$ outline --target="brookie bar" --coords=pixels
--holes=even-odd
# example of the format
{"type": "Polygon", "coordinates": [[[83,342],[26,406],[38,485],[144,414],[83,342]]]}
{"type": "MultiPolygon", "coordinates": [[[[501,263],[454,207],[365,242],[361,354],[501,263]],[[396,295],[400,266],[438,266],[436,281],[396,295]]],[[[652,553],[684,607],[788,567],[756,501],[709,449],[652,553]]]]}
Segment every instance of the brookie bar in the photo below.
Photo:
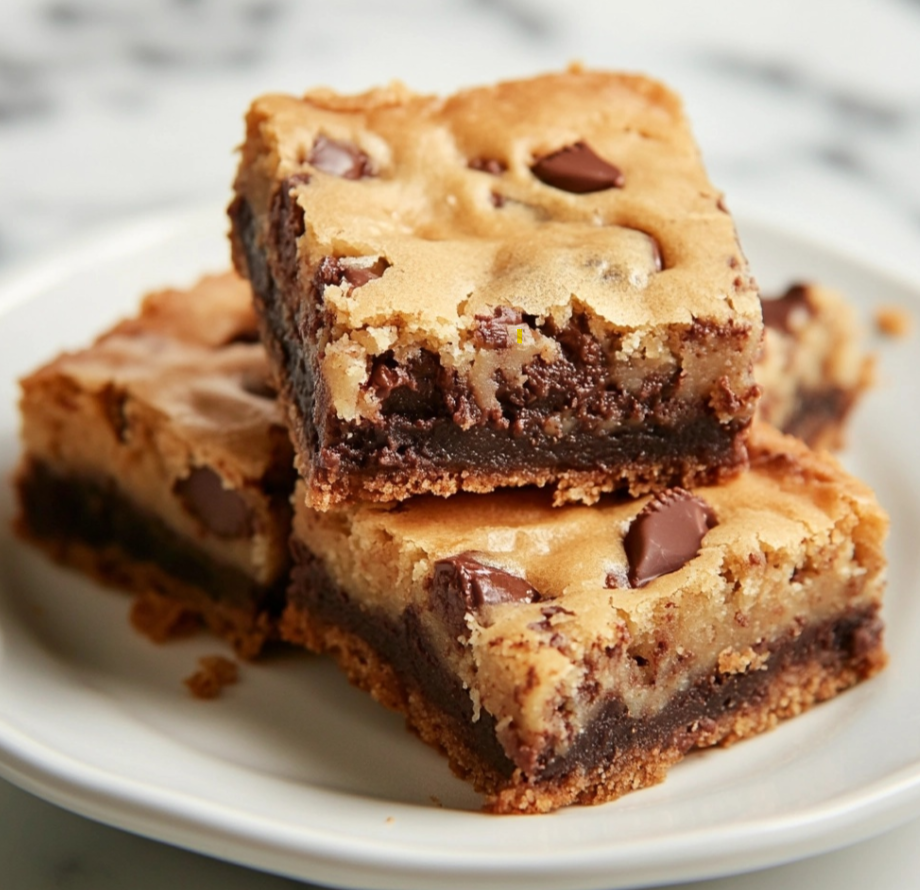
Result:
{"type": "Polygon", "coordinates": [[[398,85],[350,97],[319,89],[299,98],[266,95],[251,106],[231,214],[234,261],[253,284],[260,324],[288,415],[308,502],[318,510],[360,499],[392,502],[421,492],[442,495],[532,484],[554,488],[556,501],[594,502],[604,490],[644,491],[724,480],[746,465],[744,439],[759,394],[751,371],[763,333],[757,293],[719,192],[708,181],[677,97],[648,78],[571,69],[566,72],[461,92],[447,99],[416,95],[398,85]]]}
{"type": "Polygon", "coordinates": [[[132,614],[135,625],[155,638],[165,638],[198,618],[232,642],[241,656],[254,656],[274,633],[287,579],[290,496],[294,482],[293,455],[274,391],[269,384],[266,358],[257,336],[249,286],[231,273],[204,279],[188,291],[167,290],[147,297],[138,316],[120,323],[85,350],[63,354],[21,381],[22,434],[26,450],[16,478],[20,507],[17,531],[57,559],[103,581],[138,593],[132,614]]]}
{"type": "Polygon", "coordinates": [[[453,769],[487,795],[487,808],[500,813],[545,812],[570,803],[599,803],[664,779],[667,769],[694,748],[727,744],[762,732],[878,672],[886,663],[879,612],[885,577],[884,539],[888,521],[867,487],[848,476],[830,455],[812,452],[801,442],[758,424],[751,438],[751,469],[720,486],[670,490],[627,503],[607,495],[593,506],[552,507],[548,493],[534,491],[415,498],[396,505],[361,504],[326,512],[311,511],[295,496],[292,585],[281,627],[284,638],[333,655],[351,680],[403,714],[422,739],[445,750],[453,769]]]}

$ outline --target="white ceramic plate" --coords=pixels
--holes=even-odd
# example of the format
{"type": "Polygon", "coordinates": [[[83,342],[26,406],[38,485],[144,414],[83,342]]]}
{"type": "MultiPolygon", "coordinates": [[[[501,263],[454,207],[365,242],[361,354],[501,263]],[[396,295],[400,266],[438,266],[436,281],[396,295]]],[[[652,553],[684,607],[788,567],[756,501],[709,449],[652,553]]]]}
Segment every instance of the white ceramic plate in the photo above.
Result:
{"type": "MultiPolygon", "coordinates": [[[[667,783],[598,808],[574,808],[541,817],[492,817],[477,812],[477,797],[451,775],[444,761],[403,730],[402,721],[350,688],[326,662],[297,652],[244,668],[242,681],[216,702],[192,701],[181,684],[200,656],[222,648],[205,635],[159,648],[133,633],[126,622],[127,599],[56,568],[10,538],[11,492],[3,485],[0,505],[0,774],[55,803],[126,829],[237,862],[323,883],[372,888],[615,888],[711,876],[774,864],[845,844],[894,825],[920,810],[920,549],[915,542],[920,523],[920,361],[915,340],[883,345],[882,384],[859,412],[846,462],[873,485],[892,516],[890,591],[886,608],[892,664],[886,674],[776,731],[727,750],[693,755],[673,770],[667,783]]],[[[220,270],[228,261],[221,210],[207,209],[146,222],[50,259],[0,284],[0,467],[6,475],[18,459],[15,378],[64,348],[79,346],[118,317],[133,311],[139,292],[158,285],[190,283],[200,272],[220,270]]],[[[839,253],[750,220],[741,233],[755,271],[766,289],[811,277],[845,288],[868,316],[873,303],[901,303],[920,313],[920,290],[839,253]]]]}

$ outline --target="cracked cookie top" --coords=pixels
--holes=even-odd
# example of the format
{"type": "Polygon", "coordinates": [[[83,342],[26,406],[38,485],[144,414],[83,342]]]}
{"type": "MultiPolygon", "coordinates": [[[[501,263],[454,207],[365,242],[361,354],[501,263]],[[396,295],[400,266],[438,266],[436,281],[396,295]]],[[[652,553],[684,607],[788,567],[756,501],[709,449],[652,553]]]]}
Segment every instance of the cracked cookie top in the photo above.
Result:
{"type": "Polygon", "coordinates": [[[289,201],[296,224],[298,277],[307,283],[330,257],[347,270],[338,282],[323,284],[327,342],[341,351],[368,354],[424,348],[440,354],[445,364],[460,368],[473,362],[476,320],[503,306],[533,320],[532,331],[549,319],[560,328],[576,313],[587,316],[596,336],[632,337],[637,351],[675,351],[674,343],[650,335],[662,326],[672,326],[671,336],[700,323],[750,329],[752,343],[760,342],[761,320],[757,293],[720,194],[709,182],[677,96],[646,77],[571,69],[564,72],[463,91],[447,98],[415,94],[399,84],[350,97],[316,89],[300,98],[272,94],[254,101],[236,191],[252,206],[265,238],[272,201],[289,201]]]}

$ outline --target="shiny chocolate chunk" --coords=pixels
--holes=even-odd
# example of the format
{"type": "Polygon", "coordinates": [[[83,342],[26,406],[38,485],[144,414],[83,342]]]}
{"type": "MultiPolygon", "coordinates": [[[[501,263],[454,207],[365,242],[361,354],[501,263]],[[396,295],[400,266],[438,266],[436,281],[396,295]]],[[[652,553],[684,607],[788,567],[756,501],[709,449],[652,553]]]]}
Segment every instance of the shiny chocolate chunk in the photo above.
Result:
{"type": "Polygon", "coordinates": [[[325,173],[349,180],[356,180],[371,176],[373,172],[369,157],[354,144],[336,140],[320,135],[315,141],[307,160],[313,167],[325,173]]]}
{"type": "Polygon", "coordinates": [[[187,477],[178,481],[174,487],[175,494],[181,499],[187,510],[197,517],[205,527],[219,537],[228,538],[237,538],[246,536],[252,533],[253,525],[253,515],[249,507],[238,492],[224,487],[220,476],[211,467],[197,467],[192,469],[187,477]]]}
{"type": "Polygon", "coordinates": [[[507,166],[503,161],[492,158],[477,158],[472,160],[468,164],[469,168],[495,176],[500,175],[507,171],[507,166]]]}
{"type": "Polygon", "coordinates": [[[459,634],[466,633],[464,617],[467,612],[475,612],[484,606],[510,602],[528,603],[539,601],[540,597],[537,591],[524,579],[500,569],[484,565],[469,551],[437,561],[434,567],[431,590],[432,605],[444,616],[446,624],[459,634]]]}
{"type": "Polygon", "coordinates": [[[787,333],[793,333],[792,320],[796,315],[807,317],[812,314],[813,309],[809,300],[806,285],[794,284],[780,298],[762,299],[763,321],[766,326],[787,333]]]}
{"type": "Polygon", "coordinates": [[[628,581],[632,587],[642,587],[658,577],[676,571],[697,555],[703,538],[709,529],[717,524],[713,509],[700,498],[681,488],[672,488],[656,494],[631,523],[624,539],[624,546],[629,564],[628,581]]]}
{"type": "Polygon", "coordinates": [[[575,194],[582,194],[623,187],[625,178],[621,170],[598,156],[585,142],[577,142],[540,158],[530,167],[533,174],[542,182],[552,187],[575,194]]]}

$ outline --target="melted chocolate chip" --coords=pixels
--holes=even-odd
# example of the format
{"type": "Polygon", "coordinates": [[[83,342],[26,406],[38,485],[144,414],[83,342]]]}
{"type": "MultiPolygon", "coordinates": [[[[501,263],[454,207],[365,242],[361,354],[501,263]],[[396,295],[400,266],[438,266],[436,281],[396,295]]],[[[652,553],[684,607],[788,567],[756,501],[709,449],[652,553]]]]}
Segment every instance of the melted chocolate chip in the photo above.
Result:
{"type": "Polygon", "coordinates": [[[307,160],[316,169],[331,175],[350,180],[356,180],[372,176],[373,172],[369,157],[352,143],[335,140],[319,135],[315,141],[307,160]]]}
{"type": "Polygon", "coordinates": [[[253,521],[252,512],[238,492],[224,488],[221,478],[214,470],[208,467],[197,467],[192,469],[189,475],[175,484],[174,491],[189,511],[199,519],[212,532],[219,537],[230,538],[243,537],[252,533],[253,521]]]}
{"type": "Polygon", "coordinates": [[[503,174],[507,170],[507,166],[503,161],[492,158],[477,158],[469,161],[468,168],[496,176],[503,174]]]}
{"type": "Polygon", "coordinates": [[[657,494],[634,519],[623,540],[629,565],[628,580],[633,587],[641,587],[660,576],[677,570],[697,555],[703,538],[708,530],[717,525],[713,510],[705,501],[680,488],[671,488],[657,494]]]}
{"type": "Polygon", "coordinates": [[[379,258],[372,266],[356,266],[344,263],[342,258],[327,256],[320,261],[315,274],[315,279],[317,286],[341,286],[345,283],[351,289],[363,286],[371,281],[381,277],[390,264],[383,258],[379,258]]]}
{"type": "Polygon", "coordinates": [[[344,279],[354,288],[360,287],[372,280],[381,277],[383,271],[378,271],[374,268],[370,267],[345,267],[343,274],[344,279]]]}
{"type": "Polygon", "coordinates": [[[794,315],[803,313],[807,316],[811,315],[813,310],[808,297],[807,287],[799,284],[794,284],[780,298],[762,299],[763,319],[766,326],[788,333],[792,333],[791,320],[794,315]]]}
{"type": "Polygon", "coordinates": [[[398,388],[409,385],[413,381],[406,369],[397,364],[392,358],[382,356],[375,359],[369,378],[369,383],[382,403],[398,388]]]}
{"type": "Polygon", "coordinates": [[[539,601],[540,595],[525,579],[502,570],[485,565],[478,561],[472,553],[466,552],[437,561],[434,567],[431,590],[432,604],[443,614],[446,624],[458,633],[464,633],[466,629],[464,617],[467,612],[479,610],[482,606],[511,602],[529,603],[539,601]]]}
{"type": "Polygon", "coordinates": [[[509,332],[511,327],[522,324],[523,318],[521,312],[510,307],[495,307],[492,316],[482,315],[476,315],[476,327],[474,333],[474,341],[478,348],[505,348],[513,344],[509,332]]]}
{"type": "Polygon", "coordinates": [[[540,158],[532,165],[531,170],[538,179],[549,186],[572,193],[581,194],[622,187],[626,180],[621,170],[598,156],[585,142],[577,142],[540,158]]]}

